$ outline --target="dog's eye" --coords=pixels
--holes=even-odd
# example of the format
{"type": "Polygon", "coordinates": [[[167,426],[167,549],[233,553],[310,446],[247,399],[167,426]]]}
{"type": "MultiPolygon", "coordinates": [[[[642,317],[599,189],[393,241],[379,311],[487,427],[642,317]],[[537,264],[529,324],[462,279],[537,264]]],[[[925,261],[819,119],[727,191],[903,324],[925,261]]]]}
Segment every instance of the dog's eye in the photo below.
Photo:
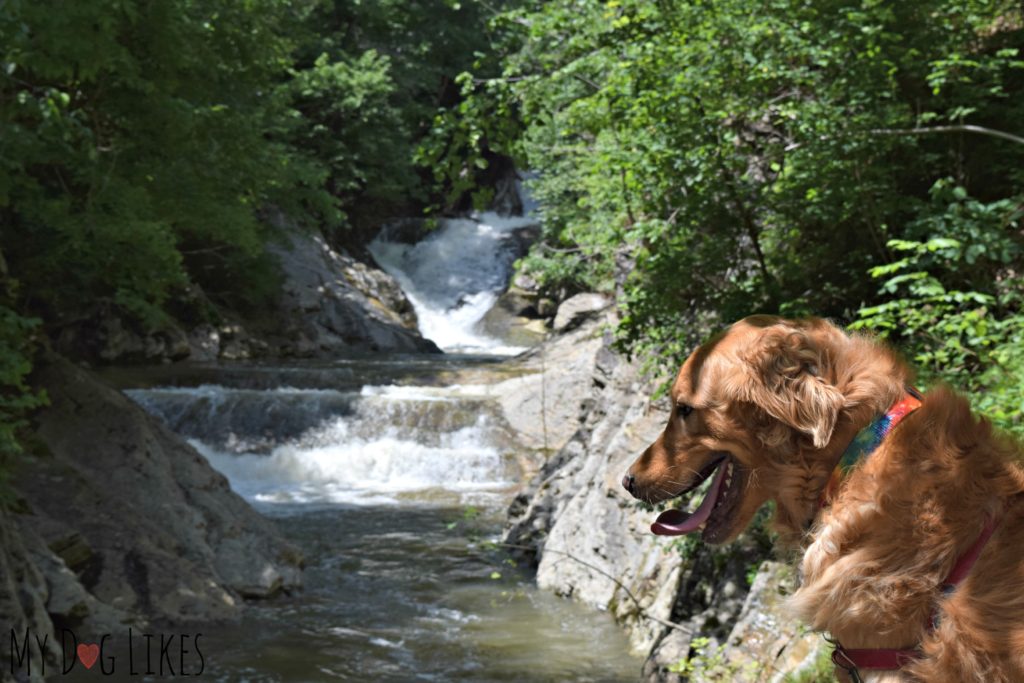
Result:
{"type": "Polygon", "coordinates": [[[686,404],[677,404],[677,410],[680,416],[684,418],[690,415],[693,411],[693,406],[686,404]]]}

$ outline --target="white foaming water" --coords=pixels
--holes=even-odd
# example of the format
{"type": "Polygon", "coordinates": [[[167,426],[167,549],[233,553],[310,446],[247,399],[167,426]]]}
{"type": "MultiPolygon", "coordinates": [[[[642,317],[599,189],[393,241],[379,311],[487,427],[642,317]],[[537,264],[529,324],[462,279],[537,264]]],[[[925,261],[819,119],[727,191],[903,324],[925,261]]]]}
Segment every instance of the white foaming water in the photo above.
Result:
{"type": "Polygon", "coordinates": [[[439,228],[417,244],[400,244],[377,238],[367,247],[382,268],[396,278],[415,309],[421,334],[446,351],[475,351],[512,355],[523,351],[523,347],[510,347],[480,331],[480,323],[509,281],[516,252],[513,232],[536,224],[536,219],[529,217],[503,217],[493,212],[485,212],[472,218],[443,220],[439,228]]]}
{"type": "Polygon", "coordinates": [[[379,397],[396,400],[439,401],[465,399],[487,399],[493,397],[493,391],[489,385],[462,385],[454,384],[440,387],[424,386],[384,385],[366,385],[361,388],[360,395],[364,397],[379,397]]]}
{"type": "MultiPolygon", "coordinates": [[[[496,426],[479,401],[486,396],[483,386],[453,386],[448,387],[402,386],[366,386],[343,407],[342,414],[324,415],[317,425],[300,433],[278,436],[270,448],[258,453],[237,446],[249,439],[248,432],[235,439],[200,437],[189,441],[219,471],[228,478],[234,490],[247,499],[264,503],[338,503],[374,505],[453,498],[465,502],[508,488],[514,476],[514,464],[493,444],[496,426]]],[[[134,390],[130,395],[152,413],[164,416],[185,397],[224,405],[228,398],[243,403],[232,412],[246,414],[245,429],[256,434],[266,431],[274,420],[278,402],[287,401],[291,410],[294,395],[314,396],[318,393],[283,388],[265,391],[240,390],[208,385],[192,389],[134,390]],[[257,410],[244,409],[247,403],[257,410]]],[[[213,426],[224,423],[224,414],[199,410],[190,426],[198,434],[214,434],[213,426]]]]}
{"type": "Polygon", "coordinates": [[[510,484],[501,453],[485,443],[486,419],[481,417],[480,424],[443,435],[438,446],[426,446],[394,433],[385,433],[374,439],[350,438],[345,420],[340,419],[302,442],[280,445],[268,455],[238,455],[220,452],[197,440],[190,441],[231,483],[233,488],[245,498],[269,503],[308,503],[319,502],[376,504],[397,502],[395,494],[441,489],[453,492],[502,489],[510,484]]]}

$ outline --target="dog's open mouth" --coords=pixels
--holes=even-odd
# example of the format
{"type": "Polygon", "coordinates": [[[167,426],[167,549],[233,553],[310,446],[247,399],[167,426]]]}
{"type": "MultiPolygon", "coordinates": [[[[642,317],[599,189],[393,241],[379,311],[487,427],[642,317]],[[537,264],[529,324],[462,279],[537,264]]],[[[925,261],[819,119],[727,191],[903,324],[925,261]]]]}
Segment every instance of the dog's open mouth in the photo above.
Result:
{"type": "Polygon", "coordinates": [[[701,530],[704,541],[715,542],[727,532],[732,518],[740,500],[746,477],[746,469],[727,454],[711,463],[699,474],[697,481],[679,495],[685,495],[703,483],[713,473],[714,477],[703,500],[695,511],[690,513],[677,509],[665,510],[651,526],[653,533],[660,535],[681,535],[701,530]]]}

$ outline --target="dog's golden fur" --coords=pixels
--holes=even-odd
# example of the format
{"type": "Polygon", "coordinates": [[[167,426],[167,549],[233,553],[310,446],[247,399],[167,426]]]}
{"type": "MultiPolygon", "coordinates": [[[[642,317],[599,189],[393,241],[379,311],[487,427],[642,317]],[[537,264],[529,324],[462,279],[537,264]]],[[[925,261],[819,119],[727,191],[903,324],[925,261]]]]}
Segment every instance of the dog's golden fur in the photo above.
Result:
{"type": "Polygon", "coordinates": [[[899,423],[870,457],[850,473],[827,509],[820,509],[819,497],[833,468],[856,433],[903,396],[912,372],[896,354],[866,336],[849,336],[823,319],[793,321],[758,315],[739,322],[695,351],[683,366],[672,388],[673,411],[665,430],[630,469],[629,489],[638,497],[656,503],[684,492],[724,452],[736,466],[743,496],[704,535],[711,542],[728,542],[743,530],[766,500],[776,501],[775,525],[783,541],[803,547],[802,584],[790,601],[795,613],[817,630],[829,632],[847,648],[921,648],[922,657],[897,672],[860,671],[865,681],[1024,682],[1024,523],[1024,473],[1017,444],[993,432],[988,421],[973,417],[965,400],[944,386],[930,390],[917,410],[899,423]],[[977,540],[989,514],[1002,520],[966,580],[947,598],[939,588],[960,555],[977,540]],[[940,619],[936,630],[927,626],[934,612],[940,619]]]}

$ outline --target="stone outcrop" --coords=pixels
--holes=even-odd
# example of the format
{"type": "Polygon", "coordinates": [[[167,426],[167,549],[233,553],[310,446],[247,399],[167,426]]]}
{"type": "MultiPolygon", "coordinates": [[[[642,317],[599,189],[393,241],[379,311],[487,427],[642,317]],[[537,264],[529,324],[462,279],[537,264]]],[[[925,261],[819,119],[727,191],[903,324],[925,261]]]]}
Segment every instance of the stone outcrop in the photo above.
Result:
{"type": "Polygon", "coordinates": [[[17,505],[0,516],[0,614],[11,615],[16,629],[28,625],[38,634],[52,633],[55,625],[87,635],[110,632],[123,626],[229,619],[239,616],[245,598],[262,598],[300,587],[302,558],[280,535],[272,523],[254,511],[194,449],[117,391],[106,386],[89,373],[60,358],[52,356],[40,362],[33,379],[47,393],[51,404],[37,415],[36,456],[23,462],[12,483],[18,496],[17,505]]]}
{"type": "Polygon", "coordinates": [[[280,307],[280,326],[272,331],[275,336],[283,335],[281,355],[313,356],[335,353],[340,350],[412,352],[440,352],[434,343],[421,337],[417,331],[415,314],[409,301],[391,276],[332,248],[321,236],[289,231],[287,244],[273,245],[270,250],[278,259],[285,277],[280,307]]]}
{"type": "MultiPolygon", "coordinates": [[[[818,654],[816,636],[801,633],[796,622],[786,616],[781,596],[791,588],[792,574],[776,563],[760,564],[769,553],[770,541],[762,531],[745,534],[734,544],[716,549],[690,537],[676,539],[653,536],[648,528],[657,513],[632,499],[622,488],[620,479],[631,461],[659,434],[667,417],[667,400],[649,401],[655,385],[641,377],[636,366],[612,350],[607,332],[612,313],[596,304],[564,333],[541,346],[531,356],[537,374],[508,381],[516,406],[547,406],[548,432],[560,435],[548,444],[554,450],[510,508],[505,540],[536,566],[538,585],[613,613],[629,634],[633,647],[647,657],[641,677],[653,681],[710,680],[768,680],[805,666],[818,654]],[[541,388],[558,401],[542,400],[541,388]],[[540,357],[549,359],[539,368],[540,357]]],[[[527,442],[536,445],[538,416],[506,410],[506,416],[527,442]]]]}
{"type": "Polygon", "coordinates": [[[603,295],[595,293],[581,293],[573,296],[561,303],[555,316],[552,327],[555,332],[564,332],[577,326],[589,319],[597,318],[601,312],[610,308],[612,302],[603,295]]]}
{"type": "Polygon", "coordinates": [[[811,669],[822,656],[827,644],[819,634],[809,632],[794,621],[785,609],[784,597],[796,589],[795,571],[787,565],[767,560],[760,568],[752,584],[740,614],[725,643],[724,654],[729,665],[741,668],[753,662],[760,668],[757,672],[760,680],[777,680],[785,675],[811,669]]]}
{"type": "Polygon", "coordinates": [[[524,370],[532,371],[491,386],[488,391],[499,401],[504,419],[515,432],[518,443],[527,448],[555,452],[563,448],[579,428],[580,413],[586,410],[580,388],[590,382],[598,354],[605,345],[601,327],[595,323],[562,338],[558,344],[544,345],[528,353],[520,363],[524,370]]]}
{"type": "Polygon", "coordinates": [[[154,362],[182,360],[189,357],[191,349],[188,337],[181,329],[173,325],[168,325],[157,331],[142,333],[126,322],[124,318],[116,313],[113,305],[108,302],[97,304],[91,313],[62,328],[54,335],[53,346],[60,353],[100,363],[121,362],[154,362]]]}
{"type": "MultiPolygon", "coordinates": [[[[331,357],[341,351],[440,352],[435,344],[419,335],[414,309],[395,279],[386,273],[332,247],[320,234],[303,232],[281,215],[267,217],[280,232],[280,240],[267,245],[268,252],[278,261],[283,279],[275,307],[257,316],[252,313],[244,319],[229,311],[219,323],[200,323],[189,331],[170,321],[156,331],[143,331],[109,301],[97,302],[92,311],[56,330],[53,336],[53,349],[65,356],[98,364],[165,363],[186,360],[205,362],[266,357],[331,357]]],[[[211,310],[213,306],[198,287],[191,284],[186,291],[194,310],[211,310]]]]}

